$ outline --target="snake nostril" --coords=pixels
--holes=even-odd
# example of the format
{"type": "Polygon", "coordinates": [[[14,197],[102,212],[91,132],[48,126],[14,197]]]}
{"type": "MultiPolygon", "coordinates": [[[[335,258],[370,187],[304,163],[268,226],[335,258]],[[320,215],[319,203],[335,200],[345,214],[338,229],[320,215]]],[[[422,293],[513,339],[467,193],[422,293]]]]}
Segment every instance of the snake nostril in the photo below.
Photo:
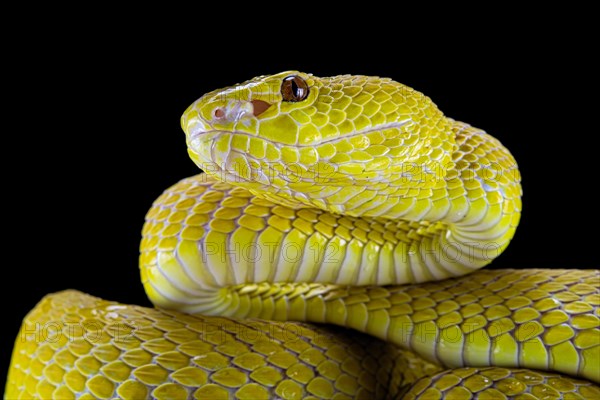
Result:
{"type": "Polygon", "coordinates": [[[214,111],[214,116],[217,118],[223,118],[225,115],[225,113],[223,109],[221,108],[216,108],[214,111]]]}
{"type": "Polygon", "coordinates": [[[265,111],[272,105],[262,100],[252,100],[251,102],[253,106],[253,113],[255,117],[257,117],[265,111]]]}

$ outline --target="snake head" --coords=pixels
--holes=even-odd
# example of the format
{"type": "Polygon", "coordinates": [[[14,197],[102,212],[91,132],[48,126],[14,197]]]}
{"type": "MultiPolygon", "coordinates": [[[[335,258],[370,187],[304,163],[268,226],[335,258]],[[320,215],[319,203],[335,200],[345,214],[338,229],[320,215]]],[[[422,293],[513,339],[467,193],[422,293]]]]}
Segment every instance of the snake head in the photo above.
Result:
{"type": "Polygon", "coordinates": [[[428,98],[419,92],[386,78],[347,75],[323,78],[296,71],[287,71],[275,75],[258,77],[241,84],[208,93],[192,104],[182,116],[181,123],[186,135],[189,154],[196,164],[208,174],[235,185],[244,187],[255,194],[288,206],[310,206],[332,211],[353,214],[351,206],[378,198],[377,203],[383,202],[391,192],[424,186],[422,179],[413,176],[423,169],[443,171],[428,164],[433,160],[437,163],[450,162],[453,145],[446,118],[428,98]]]}

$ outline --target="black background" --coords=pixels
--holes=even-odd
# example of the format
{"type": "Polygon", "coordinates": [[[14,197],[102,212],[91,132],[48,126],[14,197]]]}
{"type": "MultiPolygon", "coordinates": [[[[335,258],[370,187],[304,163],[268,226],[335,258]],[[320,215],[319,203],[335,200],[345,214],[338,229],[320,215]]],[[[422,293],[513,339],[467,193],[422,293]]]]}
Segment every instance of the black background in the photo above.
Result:
{"type": "Polygon", "coordinates": [[[9,307],[2,317],[2,368],[8,365],[12,344],[24,315],[47,293],[72,288],[121,302],[149,305],[140,282],[137,264],[139,239],[145,213],[155,198],[169,185],[198,171],[188,157],[178,118],[188,105],[205,92],[259,75],[295,69],[324,76],[346,73],[387,76],[420,90],[432,98],[447,115],[484,129],[499,139],[512,151],[520,166],[524,189],[522,222],[510,247],[493,264],[492,268],[597,268],[597,229],[590,220],[597,214],[597,197],[590,194],[593,185],[598,183],[596,146],[590,140],[599,133],[593,99],[586,99],[592,80],[588,49],[571,45],[586,35],[548,25],[532,31],[515,31],[515,25],[505,24],[506,34],[484,24],[458,37],[411,34],[409,41],[399,32],[396,39],[384,44],[376,33],[364,43],[353,43],[352,35],[311,41],[283,37],[283,44],[275,44],[265,35],[240,33],[233,43],[215,33],[201,31],[165,39],[163,27],[156,32],[123,34],[116,40],[103,35],[85,36],[85,44],[78,43],[78,30],[39,35],[32,43],[16,44],[6,84],[14,89],[4,95],[11,104],[4,118],[14,123],[5,129],[3,202],[7,219],[4,244],[3,295],[9,307]]]}

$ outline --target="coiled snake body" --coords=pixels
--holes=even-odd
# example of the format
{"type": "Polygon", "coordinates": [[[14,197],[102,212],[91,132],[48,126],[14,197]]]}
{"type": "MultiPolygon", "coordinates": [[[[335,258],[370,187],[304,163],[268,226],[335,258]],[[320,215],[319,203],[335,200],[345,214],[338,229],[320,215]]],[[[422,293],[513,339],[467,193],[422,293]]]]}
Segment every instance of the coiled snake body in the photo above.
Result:
{"type": "Polygon", "coordinates": [[[521,212],[519,173],[513,157],[497,140],[480,130],[445,117],[427,96],[389,79],[360,76],[317,77],[294,71],[254,79],[245,83],[206,94],[188,108],[181,119],[191,157],[205,173],[176,183],[155,202],[144,225],[140,262],[142,282],[156,309],[116,304],[70,290],[45,297],[25,319],[15,346],[6,389],[6,398],[274,398],[480,398],[598,398],[600,377],[600,278],[598,270],[478,270],[502,252],[514,234],[521,212]],[[335,324],[347,329],[289,321],[335,324]]]}

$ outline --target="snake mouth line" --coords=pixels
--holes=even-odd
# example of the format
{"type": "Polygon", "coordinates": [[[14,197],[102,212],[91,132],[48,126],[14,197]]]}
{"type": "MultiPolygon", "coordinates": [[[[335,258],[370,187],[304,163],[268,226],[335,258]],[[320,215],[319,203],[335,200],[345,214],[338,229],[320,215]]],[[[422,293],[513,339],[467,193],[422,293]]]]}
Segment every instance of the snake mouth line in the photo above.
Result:
{"type": "MultiPolygon", "coordinates": [[[[190,134],[188,138],[188,146],[198,157],[202,162],[200,168],[206,172],[209,168],[210,173],[219,175],[224,179],[230,181],[234,179],[240,183],[262,184],[263,191],[272,186],[271,180],[266,176],[261,176],[262,179],[249,179],[243,176],[238,171],[227,169],[226,161],[221,165],[213,160],[220,158],[227,160],[229,156],[232,152],[240,153],[239,151],[231,149],[220,157],[216,157],[217,153],[215,146],[218,139],[223,135],[231,135],[235,134],[242,135],[252,138],[257,136],[241,131],[234,131],[214,129],[208,130],[199,130],[190,134]]],[[[289,145],[263,138],[259,138],[279,149],[288,146],[302,148],[313,147],[358,136],[389,129],[398,129],[408,124],[409,120],[402,121],[383,124],[367,129],[356,131],[350,134],[324,140],[317,144],[307,145],[289,145]]],[[[251,154],[245,152],[244,156],[254,158],[251,154]]]]}
{"type": "MultiPolygon", "coordinates": [[[[258,138],[273,145],[278,148],[289,146],[301,148],[306,147],[314,147],[325,144],[354,137],[388,129],[400,128],[408,124],[411,121],[407,119],[403,121],[383,124],[363,130],[356,131],[352,133],[320,141],[321,142],[310,144],[296,144],[290,145],[274,141],[261,137],[258,138]]],[[[206,136],[202,143],[218,138],[221,134],[235,134],[244,135],[251,138],[259,136],[242,131],[210,129],[205,131],[199,130],[189,134],[189,143],[203,136],[206,136]]]]}

